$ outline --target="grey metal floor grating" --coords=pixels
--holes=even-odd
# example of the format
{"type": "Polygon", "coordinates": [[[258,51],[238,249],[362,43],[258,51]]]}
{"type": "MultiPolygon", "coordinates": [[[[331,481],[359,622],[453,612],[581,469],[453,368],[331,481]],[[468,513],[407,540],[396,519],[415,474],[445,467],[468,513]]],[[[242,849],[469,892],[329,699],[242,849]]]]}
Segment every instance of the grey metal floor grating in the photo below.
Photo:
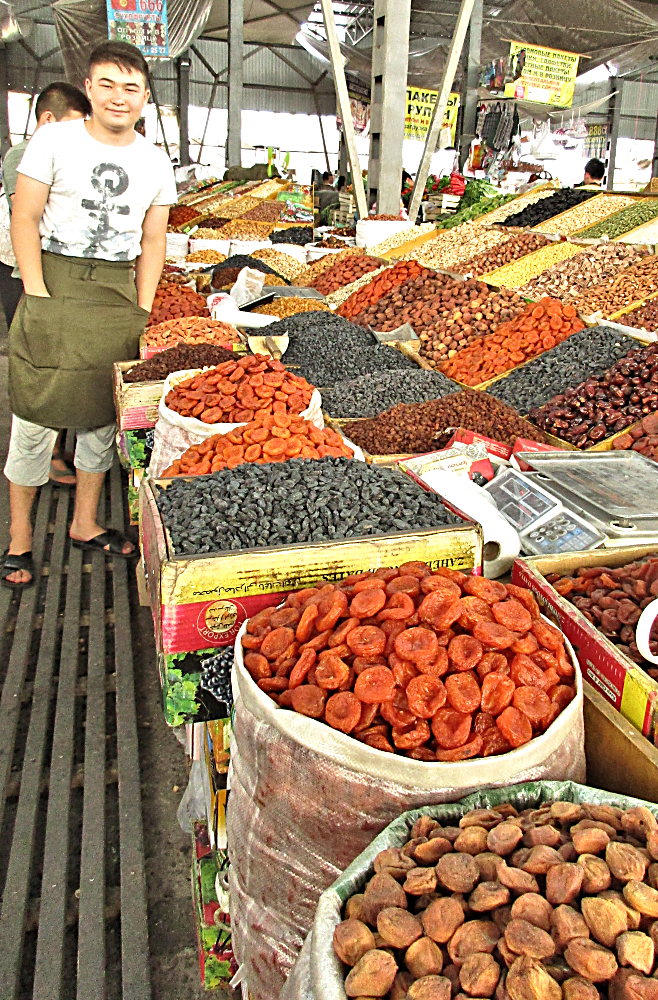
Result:
{"type": "MultiPolygon", "coordinates": [[[[38,584],[18,594],[0,587],[0,892],[0,998],[7,1000],[151,1000],[139,760],[136,721],[128,578],[134,564],[71,548],[67,532],[74,499],[71,490],[42,487],[37,506],[34,547],[38,584]]],[[[124,530],[124,511],[121,472],[115,461],[102,496],[108,526],[124,530]]]]}

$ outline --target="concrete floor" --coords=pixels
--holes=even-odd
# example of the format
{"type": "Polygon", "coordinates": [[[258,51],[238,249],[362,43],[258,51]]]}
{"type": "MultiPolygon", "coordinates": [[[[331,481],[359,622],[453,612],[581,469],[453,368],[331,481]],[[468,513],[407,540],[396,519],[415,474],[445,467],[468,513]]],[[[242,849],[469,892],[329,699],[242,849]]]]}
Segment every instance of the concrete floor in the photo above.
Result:
{"type": "MultiPolygon", "coordinates": [[[[176,813],[187,782],[187,765],[183,748],[163,720],[150,610],[139,606],[134,580],[130,598],[133,610],[133,648],[137,695],[137,718],[139,726],[144,836],[146,863],[153,1000],[195,1000],[205,994],[200,985],[191,895],[190,876],[192,854],[190,837],[177,824],[176,813]]],[[[7,391],[7,332],[4,317],[0,308],[0,460],[3,466],[6,457],[11,421],[7,391]]],[[[9,495],[7,480],[0,475],[0,552],[7,548],[9,520],[9,495]]]]}

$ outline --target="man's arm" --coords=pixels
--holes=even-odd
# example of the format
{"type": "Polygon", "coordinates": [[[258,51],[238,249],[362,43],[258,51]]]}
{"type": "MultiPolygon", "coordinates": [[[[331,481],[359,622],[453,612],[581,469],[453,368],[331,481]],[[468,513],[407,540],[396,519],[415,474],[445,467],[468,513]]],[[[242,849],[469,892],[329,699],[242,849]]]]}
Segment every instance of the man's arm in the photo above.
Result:
{"type": "Polygon", "coordinates": [[[152,205],[147,211],[143,220],[141,246],[141,253],[137,260],[136,267],[136,283],[139,306],[150,312],[153,302],[158,282],[164,265],[166,249],[166,234],[169,211],[169,206],[160,206],[152,205]]]}
{"type": "Polygon", "coordinates": [[[49,196],[50,186],[25,175],[19,173],[12,205],[11,230],[12,244],[23,282],[25,294],[48,298],[49,294],[44,282],[41,258],[41,241],[39,231],[39,225],[49,196]]]}

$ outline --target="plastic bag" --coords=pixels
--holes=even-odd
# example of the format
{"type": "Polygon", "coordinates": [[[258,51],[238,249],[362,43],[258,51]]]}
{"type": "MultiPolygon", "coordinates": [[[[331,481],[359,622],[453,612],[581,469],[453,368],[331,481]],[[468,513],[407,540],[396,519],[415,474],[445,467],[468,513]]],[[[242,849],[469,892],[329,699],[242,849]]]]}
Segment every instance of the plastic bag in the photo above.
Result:
{"type": "Polygon", "coordinates": [[[188,784],[179,805],[177,812],[177,819],[181,828],[185,833],[192,834],[195,821],[206,820],[206,810],[201,761],[193,760],[190,768],[188,784]]]}
{"type": "Polygon", "coordinates": [[[379,852],[390,847],[403,847],[414,823],[421,814],[430,815],[444,825],[457,825],[459,819],[469,810],[477,808],[493,808],[504,802],[510,802],[516,809],[537,808],[543,803],[561,800],[578,803],[607,804],[625,809],[645,805],[658,817],[657,805],[637,799],[603,791],[569,781],[539,781],[496,790],[475,793],[451,805],[441,805],[405,813],[392,822],[320,897],[312,928],[305,942],[296,964],[278,1000],[346,1000],[343,969],[333,950],[332,941],[334,929],[341,919],[342,906],[351,895],[361,891],[373,873],[374,859],[379,852]]]}
{"type": "MultiPolygon", "coordinates": [[[[198,369],[170,374],[165,381],[158,409],[158,417],[154,431],[154,441],[149,470],[149,476],[155,479],[190,447],[214,435],[227,433],[231,430],[245,424],[239,423],[221,423],[207,424],[198,419],[185,417],[165,405],[166,395],[178,384],[206,369],[198,369]]],[[[325,426],[322,412],[322,399],[319,391],[315,388],[308,408],[300,414],[302,418],[310,421],[321,430],[325,426]]]]}
{"type": "Polygon", "coordinates": [[[311,926],[320,895],[385,826],[406,809],[455,800],[473,790],[544,778],[585,780],[582,679],[576,663],[577,695],[543,736],[505,755],[450,764],[425,763],[382,753],[313,719],[280,708],[254,683],[242,664],[241,635],[246,625],[237,636],[234,675],[239,694],[235,703],[231,755],[231,801],[227,819],[234,950],[239,961],[246,964],[246,977],[253,1000],[269,1000],[279,994],[311,926]]]}
{"type": "Polygon", "coordinates": [[[238,307],[253,301],[261,296],[265,277],[265,274],[259,270],[247,267],[244,267],[240,272],[236,281],[232,287],[230,293],[231,298],[237,303],[238,307]]]}

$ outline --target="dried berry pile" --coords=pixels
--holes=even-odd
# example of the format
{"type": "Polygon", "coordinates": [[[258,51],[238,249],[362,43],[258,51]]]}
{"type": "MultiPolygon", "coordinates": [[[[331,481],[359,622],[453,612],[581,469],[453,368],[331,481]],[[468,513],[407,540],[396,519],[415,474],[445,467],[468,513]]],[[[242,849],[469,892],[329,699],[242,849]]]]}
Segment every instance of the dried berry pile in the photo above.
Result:
{"type": "Polygon", "coordinates": [[[566,340],[489,386],[486,392],[514,408],[523,415],[527,415],[532,409],[539,407],[567,388],[578,385],[588,378],[603,375],[612,364],[621,359],[637,347],[637,341],[617,333],[611,328],[601,326],[583,330],[570,336],[566,340]]]}
{"type": "Polygon", "coordinates": [[[528,306],[514,320],[501,324],[492,335],[475,341],[440,366],[441,371],[449,377],[469,386],[477,386],[552,348],[575,332],[582,330],[585,324],[579,319],[573,306],[563,304],[558,300],[546,298],[528,306]]]}
{"type": "Polygon", "coordinates": [[[200,214],[199,208],[185,205],[170,206],[168,218],[168,225],[175,228],[180,227],[195,218],[200,214]]]}
{"type": "Polygon", "coordinates": [[[381,262],[365,254],[361,256],[354,256],[343,260],[328,269],[311,283],[311,286],[325,296],[340,288],[350,284],[366,274],[378,270],[381,266],[381,262]]]}
{"type": "Polygon", "coordinates": [[[263,355],[243,357],[238,361],[227,361],[215,368],[181,382],[165,396],[166,406],[184,416],[197,418],[208,424],[223,422],[244,423],[252,421],[257,413],[261,416],[278,413],[296,415],[307,409],[314,389],[301,376],[287,371],[281,363],[263,355]]]}
{"type": "MultiPolygon", "coordinates": [[[[349,319],[353,319],[359,316],[382,298],[395,289],[409,281],[421,276],[428,277],[434,273],[423,267],[415,261],[400,261],[392,267],[384,271],[371,282],[352,294],[338,309],[338,314],[349,319]]],[[[382,329],[376,325],[374,329],[382,329]]]]}
{"type": "Polygon", "coordinates": [[[643,329],[652,332],[658,331],[658,299],[654,299],[635,309],[619,318],[618,322],[624,325],[639,329],[643,329]]]}
{"type": "Polygon", "coordinates": [[[163,381],[171,373],[213,366],[218,365],[226,361],[235,361],[235,356],[233,352],[224,348],[205,343],[194,345],[181,343],[176,346],[160,352],[150,359],[139,363],[123,374],[123,383],[129,383],[151,381],[163,381]]]}
{"type": "Polygon", "coordinates": [[[526,227],[531,228],[555,216],[572,208],[599,193],[580,189],[574,189],[570,188],[557,191],[549,197],[528,206],[518,213],[508,216],[504,221],[505,227],[526,227]]]}
{"type": "Polygon", "coordinates": [[[144,336],[147,347],[164,349],[180,343],[199,345],[204,344],[218,345],[234,343],[239,341],[237,330],[230,324],[208,318],[192,316],[168,320],[146,329],[144,336]]]}
{"type": "Polygon", "coordinates": [[[410,371],[391,371],[374,374],[338,383],[323,393],[323,409],[332,417],[357,418],[374,417],[399,403],[417,403],[440,398],[457,391],[459,387],[441,374],[422,370],[410,371]]]}
{"type": "Polygon", "coordinates": [[[460,427],[477,432],[492,439],[512,445],[518,437],[542,442],[546,440],[542,432],[518,415],[514,410],[485,393],[471,390],[464,390],[438,400],[410,405],[400,404],[372,419],[366,419],[348,423],[343,429],[348,438],[373,455],[426,453],[445,446],[455,428],[460,427]]]}
{"type": "Polygon", "coordinates": [[[522,233],[498,246],[478,254],[458,266],[459,273],[470,274],[477,278],[505,265],[513,262],[545,246],[550,242],[545,236],[535,233],[522,233]]]}
{"type": "MultiPolygon", "coordinates": [[[[572,576],[548,575],[546,579],[558,593],[575,605],[595,627],[633,661],[645,667],[654,678],[658,677],[658,670],[650,668],[638,650],[635,640],[635,627],[643,609],[658,597],[658,558],[651,557],[645,560],[628,564],[615,569],[604,567],[581,568],[572,576]]],[[[658,633],[654,630],[650,650],[655,655],[658,651],[658,633]]]]}
{"type": "Polygon", "coordinates": [[[150,316],[147,324],[149,328],[165,321],[182,317],[193,316],[209,317],[210,314],[206,304],[206,299],[188,287],[174,282],[166,282],[157,286],[150,316]]]}
{"type": "Polygon", "coordinates": [[[157,504],[177,553],[213,552],[382,535],[440,527],[451,523],[451,517],[436,494],[428,494],[400,472],[346,459],[323,458],[318,460],[294,459],[283,463],[248,464],[190,480],[174,479],[169,487],[158,494],[157,504]]]}
{"type": "Polygon", "coordinates": [[[226,434],[213,436],[187,449],[181,457],[162,473],[163,477],[181,475],[203,475],[227,468],[232,469],[244,463],[280,462],[295,457],[316,459],[329,456],[353,458],[353,451],[346,446],[340,434],[328,428],[320,429],[308,421],[282,413],[262,415],[259,411],[253,421],[226,434]]]}
{"type": "Polygon", "coordinates": [[[629,432],[614,440],[614,450],[635,450],[646,457],[658,462],[658,413],[653,413],[643,419],[640,424],[629,432]]]}
{"type": "Polygon", "coordinates": [[[284,243],[304,246],[313,242],[313,226],[296,226],[273,232],[270,238],[273,244],[279,244],[284,243]]]}
{"type": "Polygon", "coordinates": [[[409,841],[401,848],[389,848],[376,855],[373,874],[362,892],[348,899],[333,938],[334,952],[346,966],[346,996],[386,996],[395,1000],[441,1000],[494,997],[498,1000],[613,1000],[654,1000],[658,988],[653,976],[657,935],[658,891],[653,887],[658,856],[658,823],[652,811],[642,805],[624,810],[611,806],[557,801],[519,812],[509,804],[467,812],[456,827],[442,826],[428,815],[420,816],[411,828],[409,841]]]}
{"type": "Polygon", "coordinates": [[[533,423],[579,448],[586,448],[628,427],[650,413],[658,411],[658,345],[654,344],[631,353],[611,367],[603,376],[589,379],[580,385],[557,396],[540,408],[530,412],[529,416],[533,423]]]}
{"type": "Polygon", "coordinates": [[[546,730],[575,696],[574,668],[565,651],[562,632],[541,620],[538,606],[531,591],[441,568],[434,572],[422,562],[410,562],[397,569],[385,569],[349,577],[337,584],[320,582],[317,586],[291,594],[282,609],[266,608],[248,621],[243,639],[244,663],[253,680],[281,706],[322,721],[376,749],[425,761],[456,761],[502,753],[523,745],[546,730]]]}

